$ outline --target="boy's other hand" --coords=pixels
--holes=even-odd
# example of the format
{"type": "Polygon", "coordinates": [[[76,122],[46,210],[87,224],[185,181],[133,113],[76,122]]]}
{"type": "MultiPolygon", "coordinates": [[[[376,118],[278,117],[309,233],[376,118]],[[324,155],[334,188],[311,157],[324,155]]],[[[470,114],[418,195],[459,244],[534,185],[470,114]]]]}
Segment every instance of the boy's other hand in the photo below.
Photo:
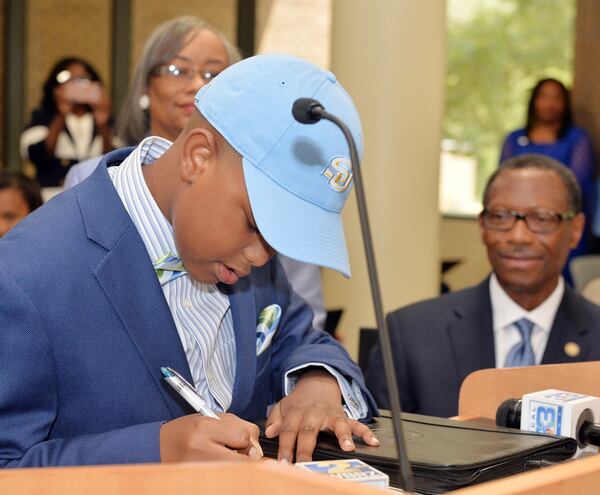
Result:
{"type": "Polygon", "coordinates": [[[367,444],[375,446],[380,444],[368,426],[347,417],[342,406],[341,392],[336,379],[326,371],[312,369],[301,375],[292,393],[276,404],[267,418],[265,433],[268,438],[279,436],[278,460],[284,459],[292,462],[294,447],[296,448],[296,462],[311,461],[319,432],[324,431],[334,434],[338,439],[341,449],[345,451],[355,451],[352,435],[360,436],[367,444]]]}
{"type": "Polygon", "coordinates": [[[160,430],[160,452],[161,462],[172,462],[218,460],[242,460],[260,459],[263,455],[262,450],[258,441],[259,431],[257,426],[243,420],[232,414],[219,414],[220,420],[196,414],[181,417],[163,424],[160,430]]]}

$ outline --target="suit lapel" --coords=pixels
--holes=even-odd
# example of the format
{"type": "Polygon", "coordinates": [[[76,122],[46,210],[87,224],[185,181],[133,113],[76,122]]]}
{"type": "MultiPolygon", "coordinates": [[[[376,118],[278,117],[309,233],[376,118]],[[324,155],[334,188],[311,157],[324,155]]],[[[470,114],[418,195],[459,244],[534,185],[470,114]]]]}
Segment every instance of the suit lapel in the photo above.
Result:
{"type": "Polygon", "coordinates": [[[152,378],[175,418],[185,413],[163,382],[160,371],[160,366],[170,366],[176,369],[191,381],[191,373],[168,306],[142,240],[120,200],[107,174],[105,157],[94,174],[94,178],[84,183],[79,189],[78,198],[88,237],[109,251],[94,268],[94,274],[144,361],[152,378]]]}
{"type": "Polygon", "coordinates": [[[220,284],[219,288],[229,297],[236,344],[236,371],[232,397],[232,404],[229,412],[239,414],[246,409],[254,391],[256,370],[256,330],[257,318],[254,294],[250,287],[251,275],[241,280],[233,287],[220,284]]]}
{"type": "Polygon", "coordinates": [[[582,321],[579,315],[582,313],[579,309],[580,302],[572,289],[566,286],[564,295],[557,311],[542,360],[542,364],[557,363],[565,363],[581,361],[585,361],[590,351],[590,344],[589,340],[591,328],[582,321]],[[567,355],[566,350],[570,352],[571,355],[567,355]]]}
{"type": "Polygon", "coordinates": [[[491,304],[489,294],[489,278],[472,290],[468,296],[454,308],[454,318],[448,323],[448,333],[452,349],[455,364],[461,384],[467,375],[476,370],[495,367],[495,351],[493,331],[493,322],[491,304]]]}

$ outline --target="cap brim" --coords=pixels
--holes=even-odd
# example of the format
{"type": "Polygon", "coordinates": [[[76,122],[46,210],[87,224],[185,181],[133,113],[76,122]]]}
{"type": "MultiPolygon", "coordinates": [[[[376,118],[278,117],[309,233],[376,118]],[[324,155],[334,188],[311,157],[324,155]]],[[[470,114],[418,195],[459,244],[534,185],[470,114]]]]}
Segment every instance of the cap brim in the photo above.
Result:
{"type": "Polygon", "coordinates": [[[350,279],[350,269],[344,232],[340,213],[329,211],[300,198],[285,190],[243,157],[242,159],[245,181],[254,218],[262,236],[273,249],[293,259],[334,269],[350,279]]]}

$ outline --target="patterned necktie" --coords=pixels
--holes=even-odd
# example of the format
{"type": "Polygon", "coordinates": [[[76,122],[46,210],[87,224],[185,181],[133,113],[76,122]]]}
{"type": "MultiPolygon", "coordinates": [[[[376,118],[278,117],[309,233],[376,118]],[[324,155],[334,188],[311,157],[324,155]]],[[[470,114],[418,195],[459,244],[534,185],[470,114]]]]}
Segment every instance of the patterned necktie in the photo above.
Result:
{"type": "Polygon", "coordinates": [[[158,277],[159,281],[162,286],[186,274],[185,268],[180,258],[172,253],[167,253],[154,261],[153,265],[158,277]]]}
{"type": "Polygon", "coordinates": [[[504,367],[527,366],[535,365],[535,358],[531,344],[531,334],[533,327],[533,323],[526,318],[522,318],[514,323],[519,331],[522,340],[511,348],[507,356],[504,367]]]}

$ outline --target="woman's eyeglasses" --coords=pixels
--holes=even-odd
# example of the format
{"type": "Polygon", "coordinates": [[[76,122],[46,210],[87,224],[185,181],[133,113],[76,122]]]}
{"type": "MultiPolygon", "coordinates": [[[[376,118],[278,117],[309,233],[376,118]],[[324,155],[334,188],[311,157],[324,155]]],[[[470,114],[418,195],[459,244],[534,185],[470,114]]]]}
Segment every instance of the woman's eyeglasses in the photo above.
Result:
{"type": "Polygon", "coordinates": [[[210,81],[219,74],[216,72],[188,67],[184,67],[173,64],[163,64],[152,69],[151,74],[155,76],[164,76],[175,81],[194,81],[198,76],[206,83],[210,82],[210,81]]]}

